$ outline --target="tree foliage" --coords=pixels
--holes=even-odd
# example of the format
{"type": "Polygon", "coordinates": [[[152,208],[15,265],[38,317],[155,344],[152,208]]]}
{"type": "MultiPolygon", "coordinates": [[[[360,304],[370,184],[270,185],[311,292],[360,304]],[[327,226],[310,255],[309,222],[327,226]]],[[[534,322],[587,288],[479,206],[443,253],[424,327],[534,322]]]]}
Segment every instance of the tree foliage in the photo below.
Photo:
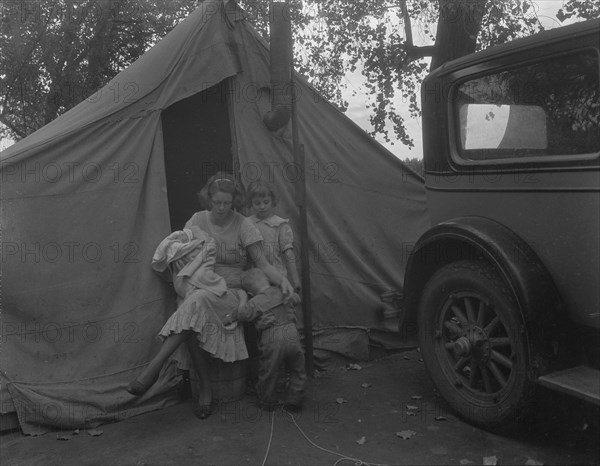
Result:
{"type": "Polygon", "coordinates": [[[0,122],[4,124],[9,135],[17,139],[24,137],[55,118],[95,92],[121,70],[141,56],[149,46],[165,35],[180,20],[195,8],[195,4],[187,0],[138,0],[134,2],[123,0],[69,1],[36,0],[3,2],[2,9],[0,40],[0,71],[2,98],[0,102],[0,122]]]}
{"type": "MultiPolygon", "coordinates": [[[[420,83],[430,69],[450,59],[519,37],[529,35],[543,29],[536,14],[535,4],[529,0],[439,0],[435,2],[420,0],[406,0],[406,10],[416,42],[433,45],[432,57],[423,56],[418,47],[408,42],[401,0],[306,0],[301,10],[297,9],[294,24],[294,32],[297,69],[311,79],[314,86],[344,111],[349,104],[342,98],[348,72],[360,72],[364,78],[365,100],[372,128],[370,135],[381,135],[387,141],[397,141],[408,146],[415,145],[406,128],[405,116],[420,117],[419,95],[420,83]]],[[[254,19],[257,26],[266,28],[265,8],[256,7],[257,2],[246,2],[244,6],[254,19]]]]}
{"type": "Polygon", "coordinates": [[[583,0],[569,0],[557,13],[557,18],[561,22],[572,18],[591,19],[600,18],[600,3],[583,0]]]}
{"type": "MultiPolygon", "coordinates": [[[[535,2],[528,0],[441,0],[434,2],[418,0],[374,0],[290,0],[295,46],[295,66],[326,97],[344,111],[349,104],[343,98],[348,72],[361,73],[364,79],[365,105],[369,111],[372,134],[413,146],[403,115],[419,116],[419,85],[429,69],[457,56],[542,30],[535,2]],[[407,38],[405,25],[407,18],[410,22],[415,45],[407,38]]],[[[193,0],[93,0],[37,0],[33,2],[9,2],[4,4],[0,37],[0,75],[1,83],[0,120],[6,127],[0,130],[17,139],[31,133],[91,94],[139,56],[197,6],[193,0]]],[[[268,39],[268,0],[238,0],[248,19],[268,39]]],[[[560,20],[576,17],[591,18],[600,16],[600,6],[594,1],[568,0],[557,15],[560,20]]]]}
{"type": "Polygon", "coordinates": [[[361,2],[339,1],[313,1],[318,16],[322,24],[319,45],[310,47],[309,59],[302,71],[311,73],[316,62],[321,73],[313,78],[319,87],[326,90],[327,96],[344,107],[348,104],[340,99],[346,69],[359,69],[364,76],[367,98],[365,104],[370,110],[371,135],[380,134],[388,141],[396,140],[407,146],[413,146],[413,141],[406,128],[405,121],[406,109],[412,117],[420,116],[419,95],[420,84],[430,68],[430,63],[435,67],[448,60],[491,45],[535,32],[541,28],[531,2],[527,0],[501,0],[490,2],[483,0],[440,0],[436,2],[410,0],[406,1],[406,9],[416,41],[434,45],[432,58],[419,56],[417,47],[407,39],[400,0],[369,0],[361,2]]]}

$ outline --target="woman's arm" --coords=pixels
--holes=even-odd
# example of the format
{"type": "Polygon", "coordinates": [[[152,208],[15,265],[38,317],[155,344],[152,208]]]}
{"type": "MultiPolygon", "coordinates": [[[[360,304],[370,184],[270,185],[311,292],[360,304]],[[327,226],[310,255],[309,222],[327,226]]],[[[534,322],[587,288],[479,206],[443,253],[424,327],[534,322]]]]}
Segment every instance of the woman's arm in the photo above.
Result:
{"type": "Polygon", "coordinates": [[[274,268],[267,260],[263,251],[262,241],[257,242],[247,246],[247,251],[250,258],[257,267],[262,270],[273,285],[279,286],[283,294],[286,299],[290,298],[293,294],[293,288],[289,281],[274,268]]]}

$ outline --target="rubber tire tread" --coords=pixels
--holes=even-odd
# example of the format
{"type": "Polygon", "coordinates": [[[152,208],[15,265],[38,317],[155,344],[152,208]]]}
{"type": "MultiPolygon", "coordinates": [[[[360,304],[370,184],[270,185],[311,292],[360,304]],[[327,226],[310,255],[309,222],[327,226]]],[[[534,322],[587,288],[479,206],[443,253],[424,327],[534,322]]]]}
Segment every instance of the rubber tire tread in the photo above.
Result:
{"type": "MultiPolygon", "coordinates": [[[[529,416],[535,396],[536,385],[529,379],[529,350],[525,336],[525,327],[513,296],[494,268],[490,264],[480,261],[458,261],[446,265],[434,273],[423,289],[418,314],[419,342],[421,354],[429,375],[437,389],[453,411],[461,418],[474,425],[493,431],[502,431],[511,429],[520,424],[529,416]],[[433,347],[427,347],[432,335],[427,329],[431,327],[430,320],[436,321],[436,317],[429,314],[437,296],[449,296],[454,290],[443,290],[446,285],[460,280],[470,282],[469,286],[478,283],[483,285],[477,291],[497,298],[496,306],[500,305],[500,299],[506,311],[512,314],[510,318],[513,324],[518,323],[517,334],[523,336],[519,342],[524,360],[524,369],[518,375],[523,378],[518,382],[519,393],[510,393],[508,406],[502,409],[501,414],[489,416],[480,416],[476,414],[477,409],[465,409],[465,399],[444,375],[439,365],[433,347]]],[[[446,298],[436,300],[440,307],[446,298]]]]}

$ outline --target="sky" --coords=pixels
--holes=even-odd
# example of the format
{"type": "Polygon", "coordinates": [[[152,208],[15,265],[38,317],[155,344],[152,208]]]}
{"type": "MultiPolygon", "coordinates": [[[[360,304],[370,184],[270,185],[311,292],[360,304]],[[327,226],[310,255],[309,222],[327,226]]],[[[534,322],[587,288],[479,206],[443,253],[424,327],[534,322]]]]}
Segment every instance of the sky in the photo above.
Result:
{"type": "MultiPolygon", "coordinates": [[[[368,119],[369,115],[368,110],[365,106],[366,98],[365,91],[362,85],[362,77],[359,71],[346,75],[346,88],[343,94],[344,99],[349,102],[349,106],[345,114],[362,128],[366,130],[371,130],[368,119]]],[[[376,139],[396,156],[402,159],[411,158],[422,158],[422,152],[421,129],[420,119],[411,118],[406,111],[405,120],[409,135],[413,138],[415,145],[412,149],[399,143],[385,142],[383,136],[377,136],[376,139]]],[[[543,25],[547,30],[561,25],[555,17],[556,13],[564,3],[563,0],[534,0],[539,10],[538,15],[543,25]]],[[[12,141],[4,140],[0,140],[0,151],[11,145],[12,141]]],[[[416,31],[412,31],[417,43],[418,39],[416,31]]],[[[393,138],[393,130],[389,133],[393,138]]],[[[401,108],[400,101],[397,108],[401,108]]]]}
{"type": "MultiPolygon", "coordinates": [[[[345,114],[349,117],[363,129],[367,130],[371,129],[369,121],[369,111],[365,106],[366,99],[365,92],[362,87],[362,77],[359,71],[346,75],[347,83],[347,87],[343,94],[344,99],[348,101],[349,106],[345,114]]],[[[411,158],[422,158],[422,151],[421,128],[420,119],[411,118],[407,111],[404,116],[407,129],[415,144],[414,148],[410,148],[398,142],[394,144],[386,142],[382,136],[377,136],[374,138],[383,145],[396,156],[402,159],[411,158]]],[[[538,16],[545,29],[551,29],[568,23],[566,22],[562,24],[556,19],[555,14],[563,5],[563,0],[533,0],[538,8],[538,16]]],[[[412,31],[416,42],[417,41],[416,32],[412,31]]],[[[399,102],[397,108],[401,107],[399,102]]],[[[392,130],[389,134],[393,134],[392,130]]]]}

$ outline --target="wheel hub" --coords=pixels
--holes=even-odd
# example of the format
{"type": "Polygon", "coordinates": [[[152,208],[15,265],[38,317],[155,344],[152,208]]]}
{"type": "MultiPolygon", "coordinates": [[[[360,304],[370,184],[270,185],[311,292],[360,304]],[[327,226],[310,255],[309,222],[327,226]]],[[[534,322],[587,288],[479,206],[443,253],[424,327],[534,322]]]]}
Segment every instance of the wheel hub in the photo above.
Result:
{"type": "Polygon", "coordinates": [[[454,351],[456,355],[456,356],[460,357],[462,356],[466,356],[470,353],[471,349],[471,344],[468,338],[467,338],[463,336],[459,338],[454,342],[454,351]]]}
{"type": "Polygon", "coordinates": [[[491,305],[478,293],[452,293],[444,304],[440,321],[441,325],[436,334],[442,360],[451,373],[451,381],[457,388],[468,387],[470,391],[490,394],[496,393],[507,385],[513,371],[514,360],[511,340],[501,319],[495,310],[495,306],[491,305]]]}
{"type": "Polygon", "coordinates": [[[489,339],[485,331],[476,325],[466,324],[463,329],[462,335],[454,341],[454,352],[457,357],[473,357],[477,362],[486,363],[490,356],[490,344],[489,339]]]}

